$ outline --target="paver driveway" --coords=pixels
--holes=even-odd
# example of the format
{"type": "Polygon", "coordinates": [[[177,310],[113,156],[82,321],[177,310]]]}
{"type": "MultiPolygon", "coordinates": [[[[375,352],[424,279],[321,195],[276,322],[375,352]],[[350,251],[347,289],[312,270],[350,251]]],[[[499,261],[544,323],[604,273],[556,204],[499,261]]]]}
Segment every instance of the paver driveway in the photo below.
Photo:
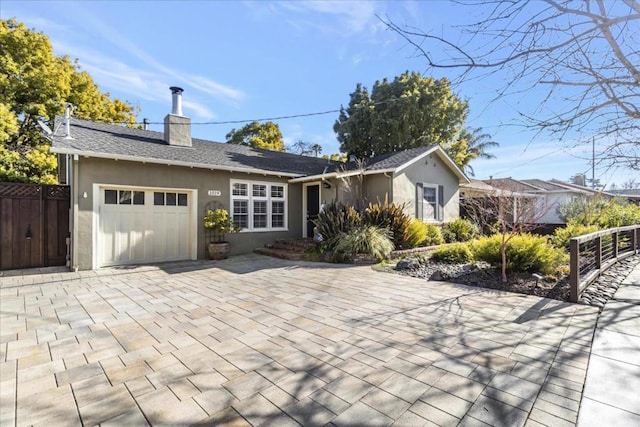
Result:
{"type": "Polygon", "coordinates": [[[47,275],[1,278],[1,344],[1,425],[141,425],[145,424],[274,425],[437,425],[572,425],[576,420],[597,312],[594,308],[532,297],[422,280],[378,272],[366,267],[295,263],[252,255],[219,262],[197,262],[47,275]]]}

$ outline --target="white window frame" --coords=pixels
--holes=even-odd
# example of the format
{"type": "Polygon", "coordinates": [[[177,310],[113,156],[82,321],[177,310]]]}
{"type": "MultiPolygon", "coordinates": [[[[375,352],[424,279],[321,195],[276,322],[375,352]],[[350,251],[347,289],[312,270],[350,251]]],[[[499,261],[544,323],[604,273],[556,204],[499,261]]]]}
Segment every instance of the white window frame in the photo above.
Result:
{"type": "Polygon", "coordinates": [[[426,183],[422,183],[422,192],[423,216],[423,222],[438,222],[438,211],[439,207],[438,192],[438,185],[426,183]],[[424,204],[428,203],[432,204],[424,198],[424,189],[426,188],[434,189],[435,199],[433,206],[433,217],[428,218],[424,218],[424,204]]]}
{"type": "Polygon", "coordinates": [[[248,216],[247,220],[248,226],[241,229],[241,232],[259,232],[282,231],[288,231],[288,184],[281,182],[255,181],[251,180],[235,180],[230,180],[230,212],[232,219],[234,216],[234,201],[239,200],[248,201],[248,216]],[[254,228],[254,201],[267,201],[267,227],[254,228]],[[284,201],[283,227],[272,227],[273,207],[273,202],[284,201]],[[247,195],[243,196],[239,196],[233,195],[233,188],[234,184],[243,184],[247,185],[247,195]],[[253,196],[253,185],[266,185],[266,197],[258,196],[253,196]],[[271,190],[272,186],[283,187],[283,198],[272,197],[271,190]]]}
{"type": "Polygon", "coordinates": [[[440,184],[429,183],[425,182],[417,182],[416,185],[417,190],[416,195],[416,218],[417,218],[424,222],[435,223],[443,223],[445,216],[445,211],[444,200],[446,200],[444,196],[444,186],[440,184]],[[424,188],[431,188],[435,189],[435,207],[436,207],[433,218],[424,218],[424,203],[426,202],[424,198],[424,188]]]}

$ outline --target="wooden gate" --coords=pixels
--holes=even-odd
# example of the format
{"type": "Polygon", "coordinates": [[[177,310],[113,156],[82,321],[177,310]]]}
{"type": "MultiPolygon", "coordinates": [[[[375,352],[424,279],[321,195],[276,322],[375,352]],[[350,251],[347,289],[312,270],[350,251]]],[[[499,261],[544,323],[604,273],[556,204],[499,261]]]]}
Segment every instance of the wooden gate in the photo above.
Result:
{"type": "Polygon", "coordinates": [[[67,241],[69,234],[70,191],[69,186],[8,183],[0,183],[0,270],[54,266],[66,265],[67,241]]]}

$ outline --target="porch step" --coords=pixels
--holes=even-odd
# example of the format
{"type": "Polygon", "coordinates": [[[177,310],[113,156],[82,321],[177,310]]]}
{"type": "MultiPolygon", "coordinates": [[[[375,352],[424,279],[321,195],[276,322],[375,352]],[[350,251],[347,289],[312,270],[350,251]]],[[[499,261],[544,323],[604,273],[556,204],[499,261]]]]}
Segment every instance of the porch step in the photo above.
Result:
{"type": "Polygon", "coordinates": [[[265,245],[269,248],[280,249],[291,251],[301,251],[303,252],[315,246],[315,242],[311,239],[282,239],[276,240],[273,244],[265,245]]]}
{"type": "Polygon", "coordinates": [[[273,257],[283,259],[298,261],[303,259],[304,255],[304,251],[291,251],[287,250],[266,247],[262,248],[257,248],[253,251],[256,253],[273,257]]]}
{"type": "Polygon", "coordinates": [[[272,244],[268,244],[263,248],[257,248],[254,252],[283,259],[294,260],[303,260],[305,251],[315,246],[315,242],[311,239],[280,239],[282,240],[277,240],[272,244]]]}

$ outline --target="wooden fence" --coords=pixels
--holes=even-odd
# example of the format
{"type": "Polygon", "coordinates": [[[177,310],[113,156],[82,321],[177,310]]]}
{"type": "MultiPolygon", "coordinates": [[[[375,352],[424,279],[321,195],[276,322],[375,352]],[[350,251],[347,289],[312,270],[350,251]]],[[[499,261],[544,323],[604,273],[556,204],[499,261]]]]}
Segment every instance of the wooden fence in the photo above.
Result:
{"type": "Polygon", "coordinates": [[[585,288],[591,283],[603,272],[620,260],[637,253],[640,248],[640,224],[631,226],[620,227],[596,232],[570,239],[570,298],[571,302],[577,302],[585,288]]]}
{"type": "Polygon", "coordinates": [[[69,236],[69,223],[70,191],[68,186],[9,183],[0,183],[0,270],[54,266],[65,265],[67,254],[67,240],[69,236]]]}

